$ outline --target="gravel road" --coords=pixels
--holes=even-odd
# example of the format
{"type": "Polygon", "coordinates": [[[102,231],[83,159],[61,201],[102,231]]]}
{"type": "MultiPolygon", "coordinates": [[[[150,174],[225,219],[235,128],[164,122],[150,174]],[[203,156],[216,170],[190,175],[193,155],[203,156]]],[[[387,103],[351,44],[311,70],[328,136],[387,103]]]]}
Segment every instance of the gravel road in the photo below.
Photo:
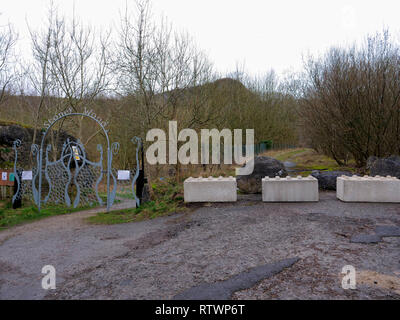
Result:
{"type": "Polygon", "coordinates": [[[194,207],[191,212],[140,222],[108,226],[88,225],[83,218],[94,214],[94,210],[53,217],[0,232],[0,299],[171,299],[175,297],[185,297],[185,291],[196,296],[196,288],[214,288],[220,281],[239,291],[230,292],[230,299],[400,299],[400,237],[391,235],[382,237],[373,244],[350,242],[354,235],[374,234],[377,226],[400,227],[400,204],[343,203],[337,200],[334,192],[321,192],[319,203],[262,203],[260,195],[241,197],[236,204],[217,204],[194,207]],[[357,290],[344,290],[341,286],[341,270],[344,265],[353,265],[357,271],[357,290]],[[41,288],[41,270],[44,265],[53,265],[56,270],[57,289],[47,291],[41,288]],[[245,275],[248,270],[257,270],[257,277],[245,275]],[[263,279],[261,270],[274,270],[265,274],[263,279]],[[286,265],[280,261],[292,261],[286,265]]]}

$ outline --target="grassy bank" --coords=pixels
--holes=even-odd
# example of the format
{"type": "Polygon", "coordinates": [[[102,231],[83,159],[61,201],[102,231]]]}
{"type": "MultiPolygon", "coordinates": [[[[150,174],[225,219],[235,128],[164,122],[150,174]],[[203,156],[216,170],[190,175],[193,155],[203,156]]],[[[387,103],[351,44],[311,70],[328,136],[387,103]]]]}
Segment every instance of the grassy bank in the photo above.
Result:
{"type": "Polygon", "coordinates": [[[167,215],[172,213],[185,211],[186,207],[184,203],[183,194],[183,184],[170,180],[162,180],[152,185],[155,200],[144,203],[138,208],[118,210],[112,211],[108,213],[98,213],[94,216],[86,218],[87,222],[94,224],[115,224],[124,223],[147,220],[167,215]]]}
{"type": "Polygon", "coordinates": [[[335,160],[324,155],[318,154],[315,150],[308,148],[298,148],[294,149],[290,149],[278,150],[269,151],[263,154],[281,161],[289,161],[295,163],[295,167],[291,168],[295,171],[301,171],[302,175],[308,175],[313,170],[321,170],[332,171],[341,170],[355,172],[356,169],[354,161],[350,161],[347,166],[339,166],[335,161],[335,160]]]}

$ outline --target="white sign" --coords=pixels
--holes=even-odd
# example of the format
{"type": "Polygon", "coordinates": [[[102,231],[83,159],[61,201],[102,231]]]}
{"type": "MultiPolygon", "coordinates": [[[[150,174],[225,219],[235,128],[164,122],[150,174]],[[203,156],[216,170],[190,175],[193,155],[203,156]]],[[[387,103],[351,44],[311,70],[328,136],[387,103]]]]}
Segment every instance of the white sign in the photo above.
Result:
{"type": "Polygon", "coordinates": [[[22,174],[22,180],[32,180],[32,171],[23,171],[22,174]]]}
{"type": "Polygon", "coordinates": [[[130,171],[128,170],[118,170],[118,180],[130,180],[130,171]]]}
{"type": "Polygon", "coordinates": [[[7,181],[7,172],[2,172],[2,179],[3,181],[7,181]]]}

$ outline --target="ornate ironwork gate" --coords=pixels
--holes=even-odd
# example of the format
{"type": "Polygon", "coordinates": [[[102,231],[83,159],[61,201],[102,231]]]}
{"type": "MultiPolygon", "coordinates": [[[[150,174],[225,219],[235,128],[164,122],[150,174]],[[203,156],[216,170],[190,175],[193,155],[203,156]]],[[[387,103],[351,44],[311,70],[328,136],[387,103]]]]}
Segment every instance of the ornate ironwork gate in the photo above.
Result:
{"type": "Polygon", "coordinates": [[[71,206],[70,192],[70,188],[76,186],[76,195],[72,205],[76,208],[79,203],[89,204],[96,200],[102,206],[103,202],[99,195],[98,190],[99,185],[103,177],[103,153],[102,146],[98,144],[97,148],[100,154],[100,160],[97,162],[93,162],[87,159],[86,153],[84,147],[79,140],[75,142],[68,139],[63,146],[60,159],[53,162],[49,161],[49,151],[51,151],[51,144],[46,147],[45,175],[49,186],[49,190],[47,195],[43,202],[46,203],[50,201],[55,203],[64,202],[67,206],[71,206]],[[74,168],[73,172],[70,170],[74,168]]]}
{"type": "MultiPolygon", "coordinates": [[[[117,189],[117,172],[112,167],[113,156],[119,152],[119,143],[115,142],[111,144],[105,122],[98,118],[94,112],[86,110],[82,113],[71,112],[71,110],[58,114],[46,124],[46,130],[43,134],[40,146],[33,144],[30,149],[36,163],[30,174],[31,185],[24,180],[22,169],[17,168],[18,150],[22,142],[18,140],[14,142],[15,157],[14,172],[18,186],[17,191],[13,198],[13,202],[24,195],[32,193],[33,199],[40,212],[42,204],[51,203],[64,203],[75,208],[80,204],[91,204],[96,202],[103,206],[103,201],[99,194],[99,185],[106,175],[107,211],[109,211],[115,200],[117,189]],[[106,169],[103,168],[103,145],[96,145],[99,153],[99,161],[95,162],[89,160],[83,145],[79,140],[75,141],[68,139],[64,142],[60,157],[55,161],[51,161],[49,157],[52,147],[48,144],[44,155],[45,140],[52,127],[59,121],[70,116],[88,117],[97,123],[101,128],[106,138],[107,148],[106,169]],[[47,181],[48,191],[43,199],[43,180],[47,181]],[[72,188],[76,192],[71,192],[72,188]]],[[[139,174],[139,166],[138,153],[141,143],[140,138],[134,137],[131,142],[137,143],[136,157],[137,167],[132,172],[131,190],[137,206],[141,205],[135,193],[134,186],[139,174]]]]}

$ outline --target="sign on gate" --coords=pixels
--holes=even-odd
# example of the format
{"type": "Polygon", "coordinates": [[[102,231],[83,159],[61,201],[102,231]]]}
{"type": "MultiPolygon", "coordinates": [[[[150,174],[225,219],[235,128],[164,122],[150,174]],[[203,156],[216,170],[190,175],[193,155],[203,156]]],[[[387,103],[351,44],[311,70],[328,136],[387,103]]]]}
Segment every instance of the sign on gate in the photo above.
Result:
{"type": "Polygon", "coordinates": [[[14,184],[14,175],[12,171],[13,170],[4,170],[0,169],[0,186],[13,186],[14,184]]]}

